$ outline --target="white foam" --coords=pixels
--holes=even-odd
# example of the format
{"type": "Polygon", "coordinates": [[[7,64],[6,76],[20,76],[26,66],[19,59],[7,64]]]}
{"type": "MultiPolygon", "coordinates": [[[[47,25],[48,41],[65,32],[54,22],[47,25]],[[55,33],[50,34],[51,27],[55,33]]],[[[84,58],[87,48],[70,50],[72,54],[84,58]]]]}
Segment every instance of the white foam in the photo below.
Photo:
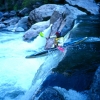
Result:
{"type": "Polygon", "coordinates": [[[53,87],[58,90],[60,94],[62,94],[65,100],[87,100],[87,95],[76,91],[71,89],[67,90],[63,88],[59,87],[53,87]]]}
{"type": "Polygon", "coordinates": [[[38,36],[33,42],[33,50],[37,50],[36,51],[42,48],[44,48],[44,47],[46,44],[46,39],[45,37],[47,37],[48,37],[51,31],[51,29],[52,23],[48,28],[43,31],[44,36],[46,36],[44,37],[41,37],[39,34],[38,36]]]}

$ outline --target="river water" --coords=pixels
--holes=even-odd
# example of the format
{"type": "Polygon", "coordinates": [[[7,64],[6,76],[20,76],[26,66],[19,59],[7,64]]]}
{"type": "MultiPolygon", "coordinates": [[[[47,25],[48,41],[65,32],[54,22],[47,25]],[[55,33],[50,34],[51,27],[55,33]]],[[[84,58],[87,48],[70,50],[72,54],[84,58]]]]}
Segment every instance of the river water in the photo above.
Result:
{"type": "MultiPolygon", "coordinates": [[[[34,53],[35,51],[34,52],[33,48],[36,48],[32,46],[35,45],[33,42],[29,43],[23,41],[22,38],[22,37],[24,33],[20,32],[21,33],[6,32],[2,31],[1,33],[0,31],[0,100],[21,100],[20,96],[21,98],[22,96],[22,100],[25,100],[23,97],[23,96],[27,90],[28,91],[31,86],[34,83],[32,83],[34,76],[37,83],[35,85],[34,91],[37,90],[37,86],[41,84],[42,81],[44,80],[46,75],[49,74],[49,70],[57,65],[60,59],[56,62],[52,64],[51,63],[54,62],[53,58],[56,59],[58,58],[58,55],[57,55],[59,51],[56,51],[52,52],[52,54],[53,55],[49,54],[46,56],[35,58],[33,59],[29,59],[25,58],[26,56],[34,53]],[[50,62],[50,63],[46,63],[46,62],[50,62]],[[40,72],[37,74],[35,73],[40,72]],[[46,67],[47,66],[49,67],[46,67]]],[[[29,93],[26,100],[30,99],[29,98],[31,94],[32,96],[31,92],[27,92],[29,93]]],[[[38,42],[37,45],[39,45],[38,42]]]]}
{"type": "Polygon", "coordinates": [[[35,74],[38,69],[41,65],[42,65],[43,61],[41,61],[46,59],[45,57],[40,59],[36,58],[32,59],[27,59],[24,57],[32,53],[33,53],[32,49],[32,43],[29,43],[23,42],[22,37],[24,33],[20,33],[6,32],[0,32],[0,100],[1,100],[10,96],[10,97],[14,98],[20,94],[22,94],[26,91],[28,90],[32,83],[33,78],[35,74]]]}
{"type": "MultiPolygon", "coordinates": [[[[54,51],[45,56],[37,58],[31,59],[27,59],[25,58],[26,56],[31,54],[34,52],[33,49],[33,42],[29,43],[25,42],[22,40],[23,32],[13,33],[15,32],[0,31],[0,100],[29,100],[30,98],[34,93],[35,96],[35,91],[39,88],[42,83],[51,72],[51,69],[57,66],[58,64],[64,56],[60,51],[54,51]],[[59,54],[61,55],[59,58],[59,54]]],[[[80,100],[86,100],[86,95],[78,94],[77,93],[76,91],[71,91],[70,89],[70,93],[72,93],[76,94],[77,95],[82,99],[80,100]]],[[[95,41],[100,41],[99,37],[90,37],[88,40],[88,42],[95,41]]],[[[67,91],[57,87],[56,87],[58,90],[62,91],[67,91]]],[[[85,25],[85,21],[88,22],[86,21],[88,20],[84,20],[84,16],[83,19],[84,23],[81,23],[85,25]]],[[[95,23],[95,20],[99,20],[98,17],[93,18],[95,19],[94,21],[95,23]]],[[[77,20],[80,24],[82,21],[82,17],[80,21],[77,20]]],[[[68,98],[72,98],[72,95],[70,94],[68,98]]],[[[87,31],[85,32],[90,32],[86,29],[87,31]]],[[[92,30],[95,32],[96,32],[96,30],[92,30]]],[[[74,100],[72,99],[67,99],[70,100],[74,100]]],[[[91,25],[90,22],[89,25],[91,25]]],[[[78,30],[74,31],[77,32],[77,31],[78,30]]],[[[65,92],[67,93],[69,91],[65,92]]],[[[91,20],[91,17],[90,18],[91,20]]],[[[37,44],[38,46],[38,43],[37,44]]]]}

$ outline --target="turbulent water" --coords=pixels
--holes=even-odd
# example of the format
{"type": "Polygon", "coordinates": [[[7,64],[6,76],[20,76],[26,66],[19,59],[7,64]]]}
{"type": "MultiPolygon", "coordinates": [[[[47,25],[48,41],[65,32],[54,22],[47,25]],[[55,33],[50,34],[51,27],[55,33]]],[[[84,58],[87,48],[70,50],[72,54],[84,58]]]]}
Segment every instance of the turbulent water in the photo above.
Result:
{"type": "Polygon", "coordinates": [[[26,59],[25,56],[30,54],[33,53],[32,48],[32,43],[27,43],[22,40],[23,33],[4,32],[0,32],[0,100],[2,100],[4,97],[5,99],[3,100],[8,100],[10,99],[6,99],[7,97],[11,97],[12,99],[16,97],[21,94],[23,95],[25,91],[27,91],[30,87],[32,83],[32,80],[34,76],[37,71],[37,70],[42,64],[44,59],[45,61],[46,57],[40,59],[38,58],[30,59],[26,59]]]}
{"type": "MultiPolygon", "coordinates": [[[[0,34],[0,100],[29,100],[32,95],[35,96],[35,91],[36,93],[42,83],[51,72],[51,69],[57,66],[60,61],[64,56],[60,51],[54,51],[45,56],[32,59],[27,59],[24,57],[31,54],[34,52],[33,49],[33,42],[31,43],[27,43],[22,40],[22,37],[24,33],[20,32],[22,33],[5,32],[1,31],[0,34]],[[59,58],[59,54],[61,55],[59,58]]],[[[59,91],[65,96],[66,100],[86,100],[86,95],[79,93],[73,90],[70,90],[68,91],[61,88],[55,87],[58,91],[59,91]],[[74,94],[76,97],[77,98],[73,99],[71,94],[74,94]]],[[[87,41],[87,42],[96,41],[100,41],[100,38],[98,37],[90,37],[87,41]]],[[[81,20],[82,21],[77,21],[80,23],[83,21],[81,20]]],[[[85,30],[88,32],[88,29],[85,30]]],[[[96,19],[96,18],[97,17],[93,18],[96,19]]],[[[81,23],[84,24],[86,23],[81,23]]],[[[38,46],[38,43],[37,44],[38,46]]]]}
{"type": "MultiPolygon", "coordinates": [[[[45,78],[47,74],[48,75],[51,68],[55,67],[61,59],[62,58],[57,59],[58,57],[58,53],[56,53],[60,51],[53,51],[52,54],[48,53],[49,54],[45,56],[32,59],[30,59],[24,58],[28,55],[35,53],[36,52],[32,49],[36,47],[33,47],[34,43],[27,43],[22,40],[22,37],[24,33],[20,33],[6,32],[0,32],[0,100],[28,100],[32,94],[33,93],[37,90],[38,87],[45,78]],[[57,61],[55,62],[54,63],[54,58],[57,61]],[[30,89],[32,90],[28,91],[30,87],[32,88],[30,89]],[[34,83],[33,87],[30,86],[34,83]],[[32,84],[32,82],[34,78],[34,82],[32,84]],[[33,90],[32,91],[32,92],[29,91],[33,90]],[[53,61],[53,65],[52,63],[53,61]],[[48,62],[50,63],[47,63],[48,62]],[[26,92],[27,91],[29,92],[26,92]]],[[[38,42],[37,45],[39,45],[38,42]]]]}

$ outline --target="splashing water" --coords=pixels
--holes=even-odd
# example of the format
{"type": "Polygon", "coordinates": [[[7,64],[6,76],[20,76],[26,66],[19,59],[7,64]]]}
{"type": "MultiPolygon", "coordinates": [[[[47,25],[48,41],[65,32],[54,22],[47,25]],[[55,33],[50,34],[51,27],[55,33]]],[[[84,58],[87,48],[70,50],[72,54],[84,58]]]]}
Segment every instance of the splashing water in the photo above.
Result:
{"type": "Polygon", "coordinates": [[[71,89],[69,90],[67,90],[63,88],[58,87],[54,87],[55,89],[59,91],[59,93],[63,95],[65,100],[89,100],[87,97],[87,95],[83,93],[80,93],[76,91],[71,89]]]}
{"type": "MultiPolygon", "coordinates": [[[[26,59],[25,56],[30,54],[33,53],[32,48],[32,44],[34,43],[27,43],[22,40],[23,33],[13,34],[15,33],[9,32],[0,32],[0,98],[7,98],[5,97],[10,95],[9,94],[13,93],[15,91],[23,91],[23,92],[28,90],[30,87],[32,83],[32,80],[39,67],[43,64],[43,61],[45,61],[46,57],[41,57],[41,59],[37,58],[31,59],[26,59]]],[[[14,98],[13,96],[12,98],[14,98]]]]}

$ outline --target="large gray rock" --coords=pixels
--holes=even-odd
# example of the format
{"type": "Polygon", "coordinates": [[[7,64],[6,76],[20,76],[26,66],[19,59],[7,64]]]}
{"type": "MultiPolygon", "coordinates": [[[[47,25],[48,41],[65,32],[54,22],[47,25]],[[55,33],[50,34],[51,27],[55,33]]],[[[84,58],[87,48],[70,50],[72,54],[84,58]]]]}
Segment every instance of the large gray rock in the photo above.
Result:
{"type": "Polygon", "coordinates": [[[86,13],[81,11],[78,9],[74,7],[67,4],[63,5],[65,6],[68,11],[69,9],[70,14],[66,16],[66,24],[64,28],[63,28],[61,32],[63,37],[64,36],[65,36],[66,33],[68,33],[68,31],[72,28],[74,24],[74,20],[76,19],[78,15],[86,15],[86,13]]]}
{"type": "MultiPolygon", "coordinates": [[[[52,23],[53,24],[52,29],[52,31],[50,35],[55,35],[55,34],[58,30],[58,29],[60,26],[61,22],[63,18],[62,17],[66,18],[65,17],[67,16],[63,16],[67,14],[68,16],[70,12],[68,11],[70,10],[66,10],[66,14],[65,12],[63,13],[59,13],[59,11],[54,11],[50,19],[50,23],[49,21],[45,21],[43,22],[37,23],[33,25],[32,26],[28,31],[26,31],[24,36],[23,37],[24,40],[30,40],[36,37],[40,32],[44,30],[52,23]]],[[[49,41],[49,43],[50,43],[50,42],[49,41]]]]}
{"type": "Polygon", "coordinates": [[[85,65],[89,64],[87,65],[90,66],[90,70],[91,69],[93,68],[94,65],[94,69],[96,68],[96,65],[93,64],[95,64],[100,64],[100,54],[99,56],[100,47],[99,49],[100,42],[94,41],[93,41],[88,42],[89,37],[92,41],[91,37],[94,39],[95,37],[99,37],[100,36],[99,31],[100,33],[99,29],[100,25],[99,20],[99,16],[87,16],[83,15],[85,16],[79,16],[76,21],[77,21],[78,24],[79,22],[78,26],[70,31],[70,35],[69,38],[73,40],[70,41],[74,41],[74,39],[82,38],[84,37],[88,37],[87,42],[80,43],[78,46],[78,44],[73,46],[70,46],[70,45],[67,47],[66,60],[63,59],[62,63],[60,62],[57,68],[56,67],[57,71],[61,72],[60,71],[64,72],[62,71],[70,70],[71,67],[71,70],[78,66],[78,67],[82,65],[82,66],[86,66],[86,69],[88,67],[85,65]],[[92,63],[93,65],[92,67],[91,66],[92,63]]]}
{"type": "MultiPolygon", "coordinates": [[[[65,17],[64,19],[63,14],[62,12],[62,16],[59,17],[57,21],[53,24],[51,32],[51,34],[49,35],[53,36],[51,35],[56,35],[54,34],[58,31],[60,31],[62,35],[63,36],[67,33],[70,28],[71,30],[71,27],[73,24],[74,19],[77,18],[77,15],[81,15],[85,14],[85,13],[81,11],[74,7],[70,6],[67,4],[65,6],[66,10],[65,17]],[[67,31],[62,32],[63,29],[67,31]]],[[[51,48],[55,41],[54,39],[48,39],[48,40],[45,47],[46,49],[51,48]]]]}
{"type": "Polygon", "coordinates": [[[29,29],[28,28],[27,24],[28,20],[28,16],[24,16],[26,17],[23,17],[20,19],[16,25],[16,28],[21,27],[25,30],[29,29]]]}
{"type": "Polygon", "coordinates": [[[35,24],[32,25],[30,29],[26,31],[23,37],[24,42],[25,41],[29,41],[35,38],[36,36],[37,38],[37,35],[48,27],[50,23],[49,19],[48,21],[39,22],[35,24]]]}
{"type": "Polygon", "coordinates": [[[67,4],[65,4],[66,10],[67,8],[70,12],[70,17],[74,18],[75,19],[76,19],[78,15],[83,15],[87,13],[83,12],[76,8],[72,6],[70,6],[67,4]]]}
{"type": "MultiPolygon", "coordinates": [[[[84,9],[85,10],[86,10],[92,14],[98,14],[99,13],[98,10],[99,9],[95,2],[93,1],[95,0],[65,0],[66,2],[73,6],[80,7],[84,9]]],[[[80,10],[81,10],[81,9],[80,8],[80,10]]]]}
{"type": "MultiPolygon", "coordinates": [[[[47,4],[42,6],[38,8],[37,8],[31,12],[28,19],[30,19],[31,23],[32,24],[35,19],[37,21],[42,20],[44,19],[42,18],[51,17],[50,19],[50,23],[53,23],[52,30],[50,35],[55,35],[55,34],[58,30],[58,28],[61,32],[63,28],[65,25],[66,30],[69,30],[71,27],[75,18],[77,18],[77,15],[87,14],[83,12],[74,7],[67,5],[67,4],[63,6],[59,5],[51,4],[47,4]],[[65,13],[66,19],[66,20],[62,25],[62,20],[65,18],[62,18],[65,13]],[[43,17],[38,17],[41,15],[43,17]]],[[[24,40],[30,40],[36,37],[39,33],[39,32],[44,31],[42,30],[48,28],[46,27],[45,26],[43,22],[42,26],[40,25],[38,25],[38,26],[34,24],[28,31],[26,31],[24,36],[23,37],[24,40]]],[[[54,38],[53,40],[51,39],[52,40],[48,40],[47,43],[46,48],[50,48],[51,46],[51,44],[50,43],[54,44],[52,43],[54,43],[54,38]],[[53,41],[53,42],[51,42],[49,41],[53,41]]],[[[63,36],[65,35],[63,32],[63,36]]],[[[67,33],[66,31],[65,33],[67,33]]]]}
{"type": "Polygon", "coordinates": [[[40,7],[35,9],[30,12],[28,20],[29,20],[28,23],[30,25],[31,25],[36,22],[43,21],[41,20],[49,19],[55,10],[60,12],[61,13],[65,12],[66,10],[66,8],[62,5],[50,4],[46,4],[42,6],[40,6],[40,7]]]}
{"type": "Polygon", "coordinates": [[[6,25],[8,26],[12,25],[15,25],[17,22],[18,24],[18,22],[20,18],[18,17],[15,17],[8,19],[2,22],[6,25]]]}
{"type": "Polygon", "coordinates": [[[13,32],[18,31],[18,32],[21,31],[26,31],[28,28],[27,24],[28,16],[24,16],[26,17],[22,17],[21,19],[18,17],[17,17],[10,19],[4,21],[3,23],[7,25],[8,25],[7,28],[7,30],[11,31],[15,31],[13,32]]]}
{"type": "Polygon", "coordinates": [[[14,17],[9,19],[8,19],[2,22],[3,23],[5,24],[5,29],[10,31],[14,30],[15,31],[16,24],[17,24],[20,19],[19,17],[14,17]]]}

